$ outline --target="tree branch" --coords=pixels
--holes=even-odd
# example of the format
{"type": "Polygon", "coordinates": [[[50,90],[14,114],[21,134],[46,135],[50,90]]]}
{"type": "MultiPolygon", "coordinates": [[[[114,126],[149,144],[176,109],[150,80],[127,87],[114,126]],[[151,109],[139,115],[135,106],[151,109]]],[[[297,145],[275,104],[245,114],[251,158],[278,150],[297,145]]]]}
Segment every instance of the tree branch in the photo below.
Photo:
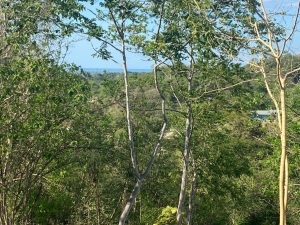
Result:
{"type": "Polygon", "coordinates": [[[226,90],[227,90],[234,87],[242,84],[245,83],[253,81],[257,81],[259,79],[252,79],[250,80],[242,81],[232,85],[225,87],[216,89],[209,91],[204,91],[200,96],[193,98],[188,98],[191,100],[195,100],[199,99],[205,95],[208,94],[212,93],[219,92],[226,90]]]}

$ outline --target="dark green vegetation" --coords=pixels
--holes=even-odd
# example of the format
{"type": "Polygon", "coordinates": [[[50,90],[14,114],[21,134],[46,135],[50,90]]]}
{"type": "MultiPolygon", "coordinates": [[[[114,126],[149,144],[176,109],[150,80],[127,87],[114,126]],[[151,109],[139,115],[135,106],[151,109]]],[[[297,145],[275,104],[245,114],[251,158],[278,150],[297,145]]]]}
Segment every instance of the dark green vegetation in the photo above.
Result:
{"type": "Polygon", "coordinates": [[[265,18],[256,1],[172,1],[154,0],[142,5],[140,1],[100,1],[93,7],[95,18],[88,18],[80,14],[84,8],[80,1],[38,1],[0,1],[0,223],[4,225],[24,224],[82,224],[207,225],[273,225],[300,224],[299,114],[300,103],[299,72],[300,56],[286,51],[277,52],[276,45],[290,39],[284,39],[286,30],[271,17],[265,18]],[[68,35],[81,33],[100,42],[94,56],[115,61],[107,46],[115,49],[122,57],[123,73],[87,74],[75,66],[62,63],[68,35]],[[149,73],[131,73],[127,71],[127,51],[139,51],[153,61],[153,71],[149,73]],[[281,195],[288,208],[280,206],[278,181],[281,161],[286,159],[283,184],[289,187],[287,195],[281,195]],[[272,109],[276,106],[281,117],[274,116],[264,121],[251,119],[254,110],[272,109]],[[244,66],[231,59],[246,51],[252,52],[257,57],[244,66]],[[107,21],[110,25],[107,29],[98,25],[107,21]],[[261,38],[269,38],[274,45],[270,45],[261,38]],[[287,126],[280,122],[279,118],[286,118],[287,126]],[[287,153],[282,155],[282,142],[287,153]]]}

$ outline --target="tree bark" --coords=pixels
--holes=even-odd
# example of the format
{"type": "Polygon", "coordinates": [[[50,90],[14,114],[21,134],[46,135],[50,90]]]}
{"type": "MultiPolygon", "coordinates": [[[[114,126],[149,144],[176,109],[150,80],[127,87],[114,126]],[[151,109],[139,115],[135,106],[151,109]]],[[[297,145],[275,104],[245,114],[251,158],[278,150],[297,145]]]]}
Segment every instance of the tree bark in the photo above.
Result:
{"type": "Polygon", "coordinates": [[[287,168],[287,164],[286,145],[286,116],[285,95],[285,87],[283,82],[281,82],[281,88],[280,95],[282,115],[281,122],[281,153],[280,168],[279,189],[279,193],[280,213],[280,225],[286,225],[286,213],[287,203],[288,183],[288,176],[286,168],[287,168]]]}
{"type": "Polygon", "coordinates": [[[151,156],[146,169],[144,173],[141,174],[138,169],[138,167],[134,145],[133,132],[131,117],[130,107],[129,90],[128,73],[127,68],[127,64],[124,39],[122,39],[122,52],[123,62],[124,78],[125,84],[126,106],[127,124],[128,130],[129,142],[131,155],[131,159],[134,172],[137,179],[137,182],[126,205],[123,210],[119,220],[119,225],[124,225],[131,209],[136,199],[143,181],[150,171],[161,145],[161,141],[164,135],[165,131],[167,127],[167,119],[165,109],[165,98],[159,87],[157,76],[157,66],[155,61],[154,70],[154,74],[155,86],[162,100],[162,113],[164,121],[160,134],[160,136],[158,140],[154,150],[151,156]]]}
{"type": "Polygon", "coordinates": [[[138,194],[142,184],[143,180],[143,179],[139,180],[138,180],[134,187],[129,199],[128,200],[126,205],[123,210],[123,211],[119,220],[119,225],[124,225],[128,216],[129,213],[133,205],[138,194]]]}
{"type": "MultiPolygon", "coordinates": [[[[165,109],[165,98],[159,86],[157,75],[157,68],[158,66],[156,60],[154,62],[154,68],[153,70],[155,87],[160,96],[162,100],[162,111],[163,123],[159,138],[158,139],[156,145],[150,158],[147,167],[143,174],[138,170],[138,166],[134,146],[133,132],[130,111],[129,86],[128,77],[127,64],[124,33],[125,31],[125,23],[126,19],[124,17],[122,20],[121,26],[119,27],[117,22],[114,19],[114,23],[118,31],[121,42],[122,48],[120,52],[122,53],[125,85],[126,103],[127,124],[128,128],[129,142],[130,146],[131,158],[133,168],[137,181],[124,209],[123,210],[119,220],[119,225],[124,225],[131,209],[136,199],[142,184],[145,179],[149,173],[153,165],[158,152],[159,152],[160,146],[166,130],[168,122],[165,109]]],[[[162,16],[164,7],[164,0],[161,7],[161,16],[159,21],[161,25],[162,20],[162,16]]],[[[159,25],[156,36],[156,42],[160,31],[161,26],[159,25]]],[[[112,11],[110,9],[110,15],[114,18],[112,11]]]]}
{"type": "Polygon", "coordinates": [[[192,162],[193,174],[193,178],[192,180],[190,193],[189,198],[189,204],[187,216],[187,225],[192,225],[193,208],[196,195],[196,190],[197,182],[196,184],[197,175],[195,162],[191,151],[190,153],[192,162]]]}
{"type": "MultiPolygon", "coordinates": [[[[188,169],[189,165],[190,149],[190,142],[193,128],[192,123],[193,112],[191,103],[189,99],[185,99],[187,106],[186,128],[185,129],[185,142],[183,156],[183,163],[182,176],[180,192],[177,211],[176,217],[178,225],[181,225],[183,219],[182,214],[183,212],[186,193],[186,188],[188,180],[188,169]]],[[[192,82],[194,73],[193,68],[193,48],[194,47],[190,46],[190,57],[189,72],[187,78],[188,83],[187,85],[187,89],[188,93],[190,93],[192,89],[192,82]]]]}
{"type": "Polygon", "coordinates": [[[184,206],[186,192],[186,188],[188,179],[188,163],[189,165],[190,144],[191,124],[190,118],[191,118],[190,112],[189,115],[186,120],[186,128],[185,143],[185,147],[183,155],[183,163],[182,176],[180,192],[178,204],[176,219],[177,218],[178,225],[181,225],[182,223],[182,214],[184,206]]]}

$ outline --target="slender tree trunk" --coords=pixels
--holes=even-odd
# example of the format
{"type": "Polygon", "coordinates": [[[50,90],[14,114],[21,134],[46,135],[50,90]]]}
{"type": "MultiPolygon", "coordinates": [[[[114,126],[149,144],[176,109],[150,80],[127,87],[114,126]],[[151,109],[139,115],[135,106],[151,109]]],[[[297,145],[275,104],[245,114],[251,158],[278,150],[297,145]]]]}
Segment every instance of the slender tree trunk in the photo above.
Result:
{"type": "Polygon", "coordinates": [[[125,87],[126,109],[127,124],[128,132],[129,144],[130,146],[131,160],[134,172],[135,175],[138,180],[132,192],[130,197],[127,202],[123,210],[119,220],[119,225],[124,225],[128,216],[128,215],[137,196],[141,186],[143,179],[141,179],[141,176],[138,170],[137,165],[136,156],[134,147],[133,132],[131,117],[130,107],[129,88],[128,76],[127,65],[126,55],[125,50],[125,46],[124,37],[120,37],[122,38],[122,49],[123,67],[124,77],[125,87]]]}
{"type": "Polygon", "coordinates": [[[288,173],[289,175],[288,170],[289,172],[288,167],[288,158],[286,154],[285,167],[285,175],[286,173],[285,178],[285,195],[284,202],[285,214],[287,214],[287,210],[288,196],[288,184],[289,178],[288,173]]]}
{"type": "Polygon", "coordinates": [[[125,86],[125,90],[126,106],[126,113],[127,121],[128,135],[130,148],[132,165],[134,170],[134,172],[137,178],[140,179],[140,174],[137,167],[136,155],[135,152],[133,136],[133,131],[131,118],[129,90],[128,72],[127,67],[127,62],[125,50],[125,44],[126,43],[122,42],[122,51],[123,65],[123,69],[125,86]]]}
{"type": "Polygon", "coordinates": [[[130,197],[127,202],[126,206],[124,207],[123,211],[119,220],[119,225],[124,225],[128,216],[129,213],[133,205],[138,194],[142,184],[143,180],[142,178],[140,181],[139,179],[135,185],[130,197]]]}
{"type": "MultiPolygon", "coordinates": [[[[178,225],[182,225],[182,214],[183,212],[186,193],[186,189],[188,180],[188,169],[189,165],[190,149],[190,141],[192,133],[193,126],[192,125],[192,117],[193,113],[192,110],[192,106],[189,100],[190,99],[185,99],[187,106],[186,128],[185,129],[185,143],[183,155],[183,163],[182,176],[180,192],[178,204],[176,217],[178,225]]],[[[191,45],[190,47],[190,64],[189,73],[187,79],[188,83],[187,88],[188,93],[190,93],[192,89],[192,83],[194,71],[193,70],[193,49],[191,45]]]]}
{"type": "MultiPolygon", "coordinates": [[[[136,183],[130,197],[127,202],[123,210],[119,220],[119,225],[124,225],[131,209],[136,199],[142,184],[145,179],[149,173],[153,165],[158,152],[168,124],[165,107],[165,98],[159,86],[157,75],[157,69],[158,65],[155,59],[154,66],[154,79],[155,87],[160,96],[162,100],[162,115],[164,120],[160,134],[155,147],[151,156],[148,163],[147,167],[143,173],[139,172],[136,156],[134,145],[133,132],[131,117],[130,105],[129,92],[129,87],[127,65],[126,53],[125,42],[125,36],[124,32],[126,31],[125,24],[126,19],[125,16],[122,20],[120,27],[117,22],[114,20],[114,23],[118,31],[121,42],[121,50],[123,62],[122,65],[123,65],[125,86],[126,104],[126,108],[127,122],[129,141],[131,157],[132,165],[134,173],[137,179],[136,183]]],[[[156,42],[160,31],[160,26],[159,26],[156,37],[156,42]]],[[[114,18],[113,12],[110,8],[110,15],[114,18]]],[[[164,6],[164,1],[162,7],[162,13],[164,6]]],[[[162,19],[160,18],[160,24],[162,19]]]]}
{"type": "Polygon", "coordinates": [[[176,217],[178,222],[178,225],[181,225],[182,223],[182,214],[184,206],[186,192],[186,188],[188,180],[188,166],[189,162],[190,146],[189,147],[190,142],[191,124],[190,118],[191,116],[189,115],[186,120],[186,128],[185,143],[185,147],[183,155],[183,163],[182,176],[180,192],[178,204],[177,213],[176,217]]]}
{"type": "Polygon", "coordinates": [[[288,171],[286,170],[287,166],[286,144],[286,116],[285,95],[285,87],[283,82],[280,83],[282,83],[281,88],[280,95],[282,115],[281,126],[281,155],[280,168],[279,189],[280,214],[280,225],[286,225],[286,215],[287,203],[288,183],[288,171]]]}
{"type": "Polygon", "coordinates": [[[124,37],[122,37],[122,52],[123,62],[124,78],[125,84],[126,106],[127,124],[128,130],[129,142],[131,155],[131,159],[134,172],[137,179],[137,182],[123,210],[119,220],[119,225],[124,225],[131,209],[136,199],[139,192],[141,186],[145,178],[146,178],[150,171],[160,147],[162,138],[163,138],[167,125],[167,119],[165,109],[165,98],[160,90],[157,78],[157,66],[155,61],[154,74],[155,86],[162,100],[162,113],[164,121],[161,131],[160,136],[147,166],[145,172],[141,174],[138,169],[138,167],[134,145],[133,132],[131,117],[130,105],[129,90],[129,84],[128,77],[127,64],[125,46],[124,37]]]}
{"type": "Polygon", "coordinates": [[[266,88],[267,88],[268,93],[272,100],[276,108],[278,125],[280,130],[281,136],[280,135],[281,143],[281,155],[280,162],[279,185],[279,202],[280,214],[279,225],[286,225],[286,216],[288,196],[288,161],[286,151],[286,117],[287,119],[286,112],[286,101],[285,97],[286,91],[285,89],[286,75],[282,79],[280,71],[281,70],[280,63],[280,59],[276,58],[277,70],[277,80],[279,85],[280,91],[280,104],[276,99],[271,91],[270,87],[267,80],[267,75],[263,67],[261,67],[261,71],[263,75],[266,88]]]}
{"type": "MultiPolygon", "coordinates": [[[[182,215],[184,207],[185,198],[186,194],[186,188],[188,180],[188,168],[189,164],[190,148],[190,141],[192,130],[192,108],[189,101],[187,100],[188,109],[186,121],[185,138],[185,143],[183,157],[183,163],[182,176],[180,192],[178,204],[176,219],[177,218],[178,225],[182,225],[182,215]]],[[[189,77],[188,82],[188,91],[192,90],[191,89],[191,77],[189,77]]]]}
{"type": "Polygon", "coordinates": [[[193,211],[194,202],[196,194],[196,182],[197,176],[196,167],[194,159],[192,155],[192,152],[190,152],[192,162],[193,174],[193,178],[192,180],[190,193],[189,198],[189,204],[187,216],[187,225],[192,225],[192,221],[193,211]]]}

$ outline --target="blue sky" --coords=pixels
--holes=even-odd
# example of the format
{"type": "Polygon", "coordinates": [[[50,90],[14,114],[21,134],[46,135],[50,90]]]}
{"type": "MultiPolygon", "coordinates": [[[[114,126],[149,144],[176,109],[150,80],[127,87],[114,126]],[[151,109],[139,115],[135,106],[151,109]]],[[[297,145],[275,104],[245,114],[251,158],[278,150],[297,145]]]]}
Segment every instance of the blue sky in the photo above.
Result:
{"type": "MultiPolygon", "coordinates": [[[[73,42],[71,47],[65,59],[67,62],[74,63],[84,68],[121,68],[117,64],[110,60],[106,61],[99,58],[93,57],[91,56],[94,52],[90,42],[86,40],[82,37],[73,37],[80,40],[73,42]]],[[[298,1],[294,0],[264,0],[265,7],[267,11],[286,11],[291,14],[297,7],[298,1]]],[[[128,69],[151,69],[153,63],[145,57],[140,54],[134,53],[128,53],[127,57],[128,61],[128,69]]],[[[299,32],[293,37],[293,41],[290,46],[292,47],[295,53],[300,53],[300,47],[299,43],[300,37],[299,32]]],[[[113,57],[118,61],[121,61],[121,57],[117,52],[112,52],[113,57]]],[[[281,18],[277,18],[282,22],[283,22],[288,26],[292,22],[288,20],[281,20],[281,18]]],[[[96,40],[92,42],[96,47],[98,43],[99,44],[96,40]]]]}
{"type": "MultiPolygon", "coordinates": [[[[77,41],[73,43],[66,57],[67,62],[72,62],[82,67],[83,68],[120,68],[120,66],[110,60],[103,60],[99,58],[90,56],[94,53],[94,51],[90,42],[85,40],[80,40],[82,41],[77,41]]],[[[143,56],[144,55],[138,54],[128,53],[127,57],[128,61],[128,68],[131,69],[151,69],[152,63],[146,60],[148,59],[143,56]]],[[[121,56],[117,53],[112,51],[112,55],[117,61],[121,61],[121,56]]],[[[97,41],[94,41],[94,45],[97,46],[97,41]]]]}
{"type": "MultiPolygon", "coordinates": [[[[78,41],[72,42],[72,43],[65,60],[70,63],[74,63],[84,68],[122,68],[117,64],[110,60],[103,60],[99,58],[90,56],[95,53],[94,48],[93,50],[92,44],[96,49],[99,45],[99,41],[96,40],[88,41],[83,37],[79,37],[71,37],[78,41]]],[[[135,53],[127,53],[127,63],[128,69],[151,69],[153,64],[152,62],[148,61],[146,57],[141,54],[135,53]]],[[[108,48],[112,55],[114,59],[118,62],[122,62],[122,56],[118,52],[111,48],[108,48]]],[[[89,12],[85,12],[84,15],[91,18],[95,17],[89,12]]],[[[83,4],[89,9],[95,11],[93,7],[88,4],[83,4]]],[[[103,24],[102,26],[107,26],[107,24],[103,24]]]]}

